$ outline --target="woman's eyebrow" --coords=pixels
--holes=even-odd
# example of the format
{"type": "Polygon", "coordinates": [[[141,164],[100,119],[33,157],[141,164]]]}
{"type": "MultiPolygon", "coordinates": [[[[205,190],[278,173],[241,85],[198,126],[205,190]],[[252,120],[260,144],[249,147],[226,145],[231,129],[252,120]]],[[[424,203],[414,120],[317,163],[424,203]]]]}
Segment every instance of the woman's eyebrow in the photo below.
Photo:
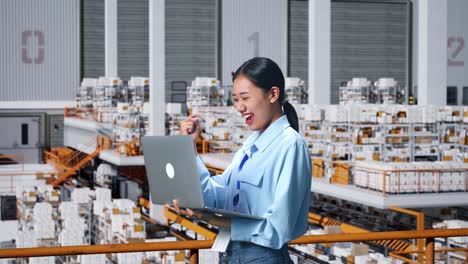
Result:
{"type": "MultiPolygon", "coordinates": [[[[248,92],[246,91],[242,92],[241,91],[238,95],[240,95],[238,96],[248,94],[248,92]]],[[[234,93],[231,95],[236,96],[237,96],[237,94],[234,93]]]]}

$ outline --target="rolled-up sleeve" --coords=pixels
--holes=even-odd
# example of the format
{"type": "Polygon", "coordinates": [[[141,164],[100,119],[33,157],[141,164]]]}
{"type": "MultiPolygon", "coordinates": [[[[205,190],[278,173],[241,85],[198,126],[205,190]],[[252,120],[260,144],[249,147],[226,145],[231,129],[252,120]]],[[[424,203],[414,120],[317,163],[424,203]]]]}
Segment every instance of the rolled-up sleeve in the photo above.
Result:
{"type": "Polygon", "coordinates": [[[209,207],[216,208],[223,208],[225,199],[226,190],[231,170],[229,166],[222,174],[211,177],[209,172],[200,156],[197,156],[197,171],[200,177],[202,192],[205,205],[209,207]]]}
{"type": "Polygon", "coordinates": [[[276,184],[272,190],[275,192],[273,200],[266,213],[263,220],[257,220],[236,218],[231,220],[231,239],[238,241],[246,241],[272,248],[280,248],[289,241],[304,234],[307,229],[307,218],[310,200],[311,170],[311,162],[308,150],[303,142],[296,142],[285,150],[285,155],[277,162],[282,162],[282,167],[277,172],[279,176],[276,184]]]}

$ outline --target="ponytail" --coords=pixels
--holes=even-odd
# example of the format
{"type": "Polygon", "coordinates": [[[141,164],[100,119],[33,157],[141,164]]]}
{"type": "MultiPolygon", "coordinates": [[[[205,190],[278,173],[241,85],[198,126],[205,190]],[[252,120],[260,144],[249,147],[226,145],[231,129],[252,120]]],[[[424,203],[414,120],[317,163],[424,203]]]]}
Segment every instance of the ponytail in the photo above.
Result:
{"type": "Polygon", "coordinates": [[[298,132],[299,132],[299,122],[297,114],[294,107],[287,101],[283,104],[283,110],[292,128],[298,132]]]}

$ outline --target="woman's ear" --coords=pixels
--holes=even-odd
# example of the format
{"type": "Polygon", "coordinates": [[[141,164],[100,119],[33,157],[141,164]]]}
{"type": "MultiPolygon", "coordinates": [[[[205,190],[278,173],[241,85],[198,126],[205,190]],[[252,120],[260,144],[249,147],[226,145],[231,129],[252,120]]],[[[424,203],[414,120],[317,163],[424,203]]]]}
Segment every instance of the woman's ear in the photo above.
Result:
{"type": "Polygon", "coordinates": [[[271,103],[274,103],[279,100],[280,90],[278,87],[274,86],[270,89],[269,94],[269,99],[271,103]]]}

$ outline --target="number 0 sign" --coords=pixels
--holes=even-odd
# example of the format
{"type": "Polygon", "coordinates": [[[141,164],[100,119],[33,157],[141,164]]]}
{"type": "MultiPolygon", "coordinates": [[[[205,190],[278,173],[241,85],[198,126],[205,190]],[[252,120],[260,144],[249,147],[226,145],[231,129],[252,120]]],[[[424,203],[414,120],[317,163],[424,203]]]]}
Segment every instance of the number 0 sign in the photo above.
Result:
{"type": "Polygon", "coordinates": [[[44,42],[44,33],[41,31],[23,31],[22,33],[22,37],[21,46],[22,44],[21,54],[22,62],[25,64],[42,64],[44,60],[45,53],[44,42]],[[37,41],[37,50],[36,55],[33,59],[31,56],[32,53],[28,45],[31,41],[37,41]]]}

